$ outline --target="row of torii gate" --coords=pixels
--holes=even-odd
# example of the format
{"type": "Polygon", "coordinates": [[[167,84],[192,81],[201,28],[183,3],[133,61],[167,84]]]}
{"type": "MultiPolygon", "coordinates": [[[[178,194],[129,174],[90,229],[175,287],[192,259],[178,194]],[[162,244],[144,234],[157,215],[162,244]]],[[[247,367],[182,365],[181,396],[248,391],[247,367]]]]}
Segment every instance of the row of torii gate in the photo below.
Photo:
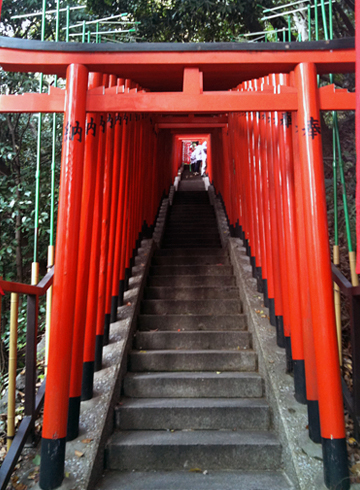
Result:
{"type": "Polygon", "coordinates": [[[355,40],[347,39],[328,42],[260,44],[157,44],[99,45],[52,43],[0,38],[0,65],[5,71],[40,72],[66,78],[66,90],[50,87],[49,94],[30,93],[19,96],[0,96],[0,112],[64,112],[64,122],[53,297],[52,320],[42,438],[40,484],[43,489],[57,488],[63,480],[67,432],[77,435],[82,383],[91,397],[94,370],[101,369],[101,353],[126,285],[140,232],[154,224],[161,199],[176,175],[180,161],[179,140],[194,135],[206,135],[210,142],[209,177],[223,197],[230,223],[238,228],[248,247],[256,270],[265,285],[265,295],[271,314],[282,327],[289,356],[291,347],[295,373],[295,391],[298,401],[308,402],[310,434],[323,446],[325,483],[330,488],[349,489],[343,406],[335,325],[322,154],[320,110],[355,110],[355,94],[329,86],[318,89],[317,74],[355,72],[355,40]]]}

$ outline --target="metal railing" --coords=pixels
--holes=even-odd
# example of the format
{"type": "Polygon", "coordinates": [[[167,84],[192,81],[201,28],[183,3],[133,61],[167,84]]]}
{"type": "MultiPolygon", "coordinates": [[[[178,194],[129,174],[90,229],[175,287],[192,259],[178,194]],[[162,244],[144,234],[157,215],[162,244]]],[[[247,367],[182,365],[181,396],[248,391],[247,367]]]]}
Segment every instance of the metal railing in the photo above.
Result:
{"type": "Polygon", "coordinates": [[[8,402],[8,430],[7,434],[8,446],[8,452],[0,469],[0,490],[5,489],[24,446],[26,442],[34,440],[34,431],[35,423],[43,404],[45,389],[45,379],[36,393],[36,385],[37,380],[36,369],[36,361],[39,308],[39,298],[44,295],[51,286],[53,282],[54,267],[53,266],[40,282],[36,285],[29,285],[21,283],[0,280],[0,287],[6,293],[11,293],[10,336],[9,375],[8,402]],[[26,339],[25,372],[25,389],[24,416],[15,435],[15,424],[10,422],[14,420],[15,407],[16,385],[17,321],[18,300],[21,293],[27,295],[27,316],[26,339]]]}

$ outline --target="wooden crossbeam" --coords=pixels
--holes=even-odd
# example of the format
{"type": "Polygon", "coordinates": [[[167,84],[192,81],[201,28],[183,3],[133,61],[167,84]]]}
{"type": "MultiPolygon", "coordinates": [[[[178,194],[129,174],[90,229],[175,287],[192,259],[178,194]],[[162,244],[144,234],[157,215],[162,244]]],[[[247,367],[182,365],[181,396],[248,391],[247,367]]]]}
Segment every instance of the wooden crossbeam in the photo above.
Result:
{"type": "MultiPolygon", "coordinates": [[[[229,112],[268,111],[297,111],[297,96],[294,90],[287,92],[284,86],[284,92],[277,94],[266,92],[241,92],[231,91],[205,92],[201,94],[185,94],[181,92],[167,92],[161,93],[143,92],[117,93],[104,90],[89,91],[87,97],[86,111],[91,112],[127,112],[150,113],[184,113],[219,114],[229,112]]],[[[41,112],[45,113],[64,112],[65,91],[59,89],[48,94],[31,93],[20,95],[0,95],[0,113],[34,113],[41,112]]],[[[355,93],[351,93],[344,90],[338,90],[331,84],[318,90],[321,110],[355,110],[356,106],[355,93]]]]}

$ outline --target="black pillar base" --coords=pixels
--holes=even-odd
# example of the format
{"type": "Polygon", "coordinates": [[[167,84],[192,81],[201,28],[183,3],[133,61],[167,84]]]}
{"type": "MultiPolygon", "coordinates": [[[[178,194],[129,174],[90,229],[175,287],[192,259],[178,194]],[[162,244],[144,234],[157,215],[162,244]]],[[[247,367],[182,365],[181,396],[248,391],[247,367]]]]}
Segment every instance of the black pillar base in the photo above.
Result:
{"type": "Polygon", "coordinates": [[[94,369],[94,361],[83,362],[82,390],[81,399],[83,401],[91,399],[93,396],[93,391],[94,369]]]}
{"type": "Polygon", "coordinates": [[[81,396],[76,397],[70,397],[69,400],[68,421],[67,426],[67,435],[66,440],[71,441],[78,437],[79,431],[79,422],[80,412],[81,396]]]}
{"type": "Polygon", "coordinates": [[[268,286],[267,279],[263,279],[263,288],[264,306],[268,308],[269,308],[268,288],[268,286]]]}
{"type": "Polygon", "coordinates": [[[269,310],[270,324],[275,327],[276,325],[275,305],[274,299],[275,298],[269,298],[269,307],[268,305],[269,310]]]}
{"type": "Polygon", "coordinates": [[[324,469],[324,480],[326,487],[332,490],[349,490],[350,486],[350,482],[348,466],[347,450],[345,438],[339,439],[331,439],[323,438],[322,441],[323,461],[324,469]]]}
{"type": "Polygon", "coordinates": [[[39,485],[42,490],[52,490],[60,486],[64,478],[65,448],[66,450],[66,438],[64,437],[59,439],[52,439],[42,438],[41,447],[41,453],[40,476],[39,485]]]}
{"type": "Polygon", "coordinates": [[[119,289],[118,302],[118,306],[123,306],[124,295],[125,287],[125,282],[124,280],[120,280],[119,283],[119,289]]]}
{"type": "Polygon", "coordinates": [[[308,400],[307,403],[308,416],[309,436],[311,440],[315,443],[322,443],[320,423],[319,409],[318,400],[308,400]]]}
{"type": "Polygon", "coordinates": [[[305,365],[304,360],[293,360],[294,383],[295,393],[295,398],[299,403],[303,404],[307,404],[306,391],[305,369],[305,365]]]}
{"type": "Polygon", "coordinates": [[[286,373],[289,374],[293,373],[293,361],[292,356],[291,337],[286,336],[285,339],[286,360],[286,373]]]}
{"type": "Polygon", "coordinates": [[[125,269],[125,273],[124,286],[124,290],[127,291],[129,286],[129,281],[131,274],[130,267],[129,267],[125,269]]]}
{"type": "Polygon", "coordinates": [[[242,238],[242,229],[241,224],[240,226],[238,221],[237,221],[235,229],[235,236],[239,238],[242,238]]]}
{"type": "Polygon", "coordinates": [[[248,239],[246,239],[244,240],[244,244],[246,251],[246,255],[249,256],[250,256],[251,252],[249,244],[248,239]]]}
{"type": "MultiPolygon", "coordinates": [[[[133,252],[129,263],[130,265],[129,270],[130,268],[130,272],[133,267],[134,267],[135,263],[135,249],[133,249],[133,252]]],[[[130,278],[131,276],[131,272],[129,276],[130,278]]]]}
{"type": "Polygon", "coordinates": [[[256,272],[257,286],[257,290],[259,293],[263,293],[263,287],[262,272],[262,268],[260,267],[256,267],[256,272]]]}
{"type": "Polygon", "coordinates": [[[102,369],[102,364],[103,344],[103,335],[96,335],[95,346],[95,352],[94,371],[96,372],[102,369]]]}
{"type": "Polygon", "coordinates": [[[103,346],[108,345],[109,341],[110,325],[110,314],[106,313],[105,315],[104,326],[103,342],[103,346]]]}
{"type": "Polygon", "coordinates": [[[281,316],[276,316],[275,321],[276,325],[276,335],[277,343],[278,347],[285,348],[285,341],[283,323],[283,317],[281,316]]]}
{"type": "Polygon", "coordinates": [[[229,226],[230,234],[231,237],[235,237],[236,235],[236,230],[234,225],[230,224],[229,226]]]}
{"type": "Polygon", "coordinates": [[[250,262],[252,269],[252,275],[254,279],[255,277],[255,280],[257,276],[256,275],[256,263],[255,256],[250,256],[250,262]]]}
{"type": "Polygon", "coordinates": [[[112,296],[111,301],[111,310],[110,319],[110,323],[113,323],[117,321],[117,314],[118,300],[118,296],[112,296]]]}

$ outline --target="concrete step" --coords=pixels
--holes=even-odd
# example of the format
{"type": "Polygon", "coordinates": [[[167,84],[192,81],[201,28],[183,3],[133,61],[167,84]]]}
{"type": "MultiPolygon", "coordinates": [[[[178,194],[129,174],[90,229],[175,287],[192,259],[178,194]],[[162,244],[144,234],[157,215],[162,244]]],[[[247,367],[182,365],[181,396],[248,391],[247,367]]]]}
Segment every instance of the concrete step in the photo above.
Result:
{"type": "Polygon", "coordinates": [[[179,240],[175,241],[164,241],[162,246],[165,248],[177,248],[182,245],[187,248],[198,248],[199,246],[212,248],[215,246],[221,246],[221,242],[220,239],[216,241],[214,240],[206,240],[202,239],[200,240],[194,240],[192,241],[188,240],[183,242],[179,240]]]}
{"type": "Polygon", "coordinates": [[[173,203],[173,205],[170,212],[189,211],[187,212],[195,211],[197,216],[203,212],[214,212],[214,210],[209,201],[207,202],[195,199],[196,200],[190,200],[186,202],[185,201],[181,203],[173,203]],[[196,206],[195,210],[194,206],[196,206]]]}
{"type": "Polygon", "coordinates": [[[140,350],[183,349],[205,350],[210,349],[242,350],[251,349],[252,345],[252,338],[250,332],[236,331],[185,331],[145,332],[137,331],[135,341],[135,348],[140,350]]]}
{"type": "Polygon", "coordinates": [[[216,255],[200,255],[198,256],[190,255],[188,256],[154,256],[152,259],[152,265],[221,265],[230,265],[230,260],[228,256],[224,256],[220,257],[216,255]]]}
{"type": "Polygon", "coordinates": [[[218,372],[227,371],[247,371],[245,372],[257,371],[257,355],[254,351],[214,350],[151,350],[147,351],[132,351],[129,356],[129,370],[133,372],[140,372],[149,371],[153,372],[170,371],[214,371],[218,372]]]}
{"type": "Polygon", "coordinates": [[[183,208],[173,208],[168,215],[168,221],[172,220],[175,224],[177,220],[182,221],[182,220],[191,222],[204,221],[208,221],[213,220],[216,224],[216,215],[214,209],[209,207],[205,209],[201,210],[197,204],[193,206],[189,206],[187,209],[183,208]]]}
{"type": "Polygon", "coordinates": [[[203,249],[199,248],[197,250],[191,249],[180,248],[171,250],[159,249],[154,252],[154,257],[164,257],[162,256],[170,257],[168,256],[174,257],[181,256],[185,257],[194,256],[202,256],[205,258],[210,255],[211,256],[224,257],[228,257],[228,253],[226,249],[216,247],[212,249],[206,248],[203,249]]]}
{"type": "Polygon", "coordinates": [[[203,473],[201,468],[197,471],[191,471],[187,470],[173,471],[126,472],[112,471],[106,472],[105,477],[96,485],[95,490],[117,490],[121,488],[128,490],[294,490],[294,487],[284,473],[272,471],[212,471],[203,473]]]}
{"type": "Polygon", "coordinates": [[[210,226],[217,227],[217,223],[215,217],[206,217],[204,216],[200,218],[185,217],[174,217],[170,216],[167,221],[167,226],[175,228],[175,227],[180,228],[184,226],[197,226],[200,228],[206,228],[210,226]]]}
{"type": "Polygon", "coordinates": [[[180,225],[179,224],[167,226],[165,233],[168,234],[187,234],[200,233],[202,232],[208,234],[213,234],[218,233],[218,227],[214,224],[210,224],[199,226],[197,224],[189,223],[184,223],[180,225]]]}
{"type": "Polygon", "coordinates": [[[179,244],[178,246],[187,245],[185,244],[189,243],[191,247],[192,245],[197,243],[201,244],[204,243],[206,247],[211,243],[220,243],[220,237],[218,233],[211,235],[207,235],[200,232],[196,232],[192,233],[188,233],[184,234],[180,233],[176,234],[169,233],[164,234],[163,243],[170,243],[179,244]]]}
{"type": "Polygon", "coordinates": [[[190,275],[199,276],[203,275],[210,276],[222,276],[227,275],[231,276],[233,274],[233,270],[231,265],[205,265],[185,266],[181,266],[174,265],[170,266],[150,266],[150,276],[165,276],[170,275],[179,276],[190,275]]]}
{"type": "Polygon", "coordinates": [[[195,276],[191,275],[184,275],[180,276],[172,275],[158,275],[156,276],[149,276],[147,280],[147,285],[150,287],[203,287],[228,287],[236,285],[236,281],[233,275],[204,276],[200,275],[195,276]]]}
{"type": "MultiPolygon", "coordinates": [[[[204,187],[203,190],[198,190],[188,193],[190,192],[184,191],[186,192],[180,191],[176,192],[174,195],[174,202],[178,201],[180,202],[187,199],[194,199],[201,198],[205,200],[207,199],[208,201],[208,192],[207,192],[204,187]]],[[[202,180],[197,181],[200,185],[204,185],[202,180]]],[[[194,182],[191,182],[192,186],[195,186],[194,182]]],[[[180,182],[183,184],[185,181],[180,182]]]]}
{"type": "Polygon", "coordinates": [[[239,299],[239,293],[238,288],[234,287],[190,287],[184,288],[172,287],[147,287],[144,292],[144,299],[165,299],[188,300],[217,299],[239,299]]]}
{"type": "Polygon", "coordinates": [[[169,314],[196,315],[221,315],[241,313],[241,304],[239,299],[219,300],[217,301],[212,299],[192,300],[143,300],[141,304],[141,314],[165,315],[169,314]]]}
{"type": "Polygon", "coordinates": [[[171,214],[168,218],[167,225],[180,226],[184,224],[192,225],[195,224],[202,224],[200,223],[209,224],[216,224],[216,219],[215,215],[209,214],[204,214],[200,216],[191,216],[191,214],[187,215],[182,213],[180,214],[171,214]]]}
{"type": "Polygon", "coordinates": [[[189,239],[194,240],[206,239],[207,240],[215,240],[219,238],[219,234],[217,230],[214,232],[209,232],[204,228],[200,229],[199,227],[194,227],[193,231],[185,231],[181,229],[177,231],[166,231],[164,235],[164,240],[180,240],[184,241],[189,239]]]}
{"type": "Polygon", "coordinates": [[[260,375],[255,372],[221,372],[218,374],[215,372],[188,372],[173,372],[127,373],[124,379],[124,394],[126,397],[149,398],[161,398],[165,397],[188,398],[212,398],[216,396],[218,398],[262,398],[264,393],[263,388],[263,381],[260,375]]]}
{"type": "Polygon", "coordinates": [[[185,202],[196,201],[202,201],[209,204],[210,202],[208,193],[204,190],[203,192],[182,192],[174,194],[174,198],[173,205],[180,205],[185,202]]]}
{"type": "Polygon", "coordinates": [[[268,430],[270,421],[269,412],[269,407],[265,399],[261,398],[257,399],[233,398],[229,399],[207,398],[164,398],[160,399],[148,398],[123,398],[120,405],[115,408],[115,424],[117,429],[124,430],[184,430],[188,429],[199,430],[268,430]]]}
{"type": "Polygon", "coordinates": [[[190,205],[189,209],[180,209],[171,211],[168,219],[175,223],[184,221],[193,223],[201,221],[212,221],[216,224],[216,216],[213,210],[209,209],[202,211],[198,212],[198,206],[195,207],[190,205]]]}
{"type": "Polygon", "coordinates": [[[281,461],[281,446],[276,436],[270,432],[250,431],[207,431],[128,431],[116,432],[111,436],[106,449],[106,465],[107,469],[128,470],[178,470],[186,468],[202,468],[210,470],[231,469],[242,469],[273,470],[279,468],[281,461]]]}
{"type": "Polygon", "coordinates": [[[209,315],[168,315],[164,316],[150,315],[138,315],[138,326],[139,330],[148,331],[157,329],[163,331],[217,331],[221,330],[228,331],[242,331],[247,330],[247,318],[245,314],[240,314],[236,315],[219,315],[215,316],[209,315]]]}

